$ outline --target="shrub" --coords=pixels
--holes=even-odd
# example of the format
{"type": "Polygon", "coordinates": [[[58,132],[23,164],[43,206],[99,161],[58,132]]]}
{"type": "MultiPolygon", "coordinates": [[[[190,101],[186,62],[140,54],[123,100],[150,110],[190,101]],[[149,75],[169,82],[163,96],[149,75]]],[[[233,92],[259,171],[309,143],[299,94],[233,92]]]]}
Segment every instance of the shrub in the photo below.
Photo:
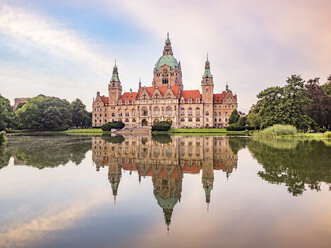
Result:
{"type": "Polygon", "coordinates": [[[159,143],[163,144],[167,144],[172,142],[172,141],[171,137],[167,134],[158,134],[156,135],[152,134],[152,140],[153,140],[159,143]]]}
{"type": "Polygon", "coordinates": [[[152,127],[152,131],[168,131],[171,127],[172,124],[169,122],[165,121],[162,121],[154,123],[154,125],[152,127]]]}
{"type": "Polygon", "coordinates": [[[289,125],[283,125],[277,124],[262,130],[253,134],[255,136],[269,136],[271,137],[283,135],[294,135],[298,132],[297,131],[296,127],[289,125]]]}
{"type": "Polygon", "coordinates": [[[0,146],[3,142],[4,144],[5,139],[5,135],[4,132],[0,132],[0,146]]]}
{"type": "Polygon", "coordinates": [[[120,129],[124,128],[125,124],[123,122],[119,121],[112,121],[114,122],[110,122],[105,124],[100,128],[104,131],[111,131],[111,129],[120,129]]]}
{"type": "Polygon", "coordinates": [[[326,138],[331,138],[331,132],[329,131],[327,132],[325,132],[324,135],[326,138]]]}
{"type": "Polygon", "coordinates": [[[240,131],[245,130],[245,127],[242,126],[237,123],[233,123],[235,124],[231,124],[225,129],[228,131],[240,131]]]}

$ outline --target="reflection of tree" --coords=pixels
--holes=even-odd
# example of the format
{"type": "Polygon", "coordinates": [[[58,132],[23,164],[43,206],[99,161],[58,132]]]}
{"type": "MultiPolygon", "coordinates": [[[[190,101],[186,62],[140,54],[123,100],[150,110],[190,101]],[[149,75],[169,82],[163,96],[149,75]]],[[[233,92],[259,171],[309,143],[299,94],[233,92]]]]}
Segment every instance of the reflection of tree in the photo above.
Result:
{"type": "Polygon", "coordinates": [[[78,165],[85,157],[86,152],[91,148],[91,138],[86,137],[68,136],[19,136],[15,137],[11,137],[6,144],[10,154],[15,156],[18,160],[22,160],[28,165],[41,169],[47,167],[55,167],[61,164],[64,165],[71,161],[78,165]]]}
{"type": "Polygon", "coordinates": [[[252,140],[248,142],[248,147],[254,158],[256,158],[258,162],[262,164],[265,171],[258,172],[258,175],[265,180],[269,182],[279,184],[284,183],[288,187],[288,191],[295,196],[303,194],[306,189],[307,184],[311,190],[319,191],[321,182],[331,183],[331,167],[330,163],[331,159],[331,148],[326,146],[323,142],[301,142],[297,143],[293,141],[293,143],[274,140],[269,143],[264,140],[252,140]]]}
{"type": "Polygon", "coordinates": [[[246,147],[247,140],[246,138],[230,137],[229,138],[229,145],[233,153],[237,155],[238,151],[246,147]]]}
{"type": "Polygon", "coordinates": [[[102,139],[106,141],[107,142],[115,144],[120,144],[126,139],[121,135],[112,136],[110,135],[102,135],[102,139]]]}
{"type": "Polygon", "coordinates": [[[10,154],[8,150],[7,150],[5,145],[0,145],[0,169],[8,165],[9,160],[10,158],[10,154]]]}
{"type": "Polygon", "coordinates": [[[152,140],[153,140],[159,143],[166,144],[171,143],[172,141],[171,137],[167,134],[159,134],[155,135],[152,135],[152,140]]]}

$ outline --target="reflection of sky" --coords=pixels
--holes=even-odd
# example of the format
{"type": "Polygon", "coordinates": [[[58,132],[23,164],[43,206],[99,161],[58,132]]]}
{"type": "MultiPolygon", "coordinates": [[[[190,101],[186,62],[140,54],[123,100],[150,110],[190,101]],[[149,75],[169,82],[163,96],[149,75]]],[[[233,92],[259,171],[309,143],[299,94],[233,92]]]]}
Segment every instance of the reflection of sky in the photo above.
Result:
{"type": "Polygon", "coordinates": [[[162,211],[154,197],[151,177],[145,177],[139,185],[137,173],[123,172],[115,206],[108,178],[108,167],[102,168],[97,172],[89,151],[82,163],[78,166],[71,164],[54,168],[37,169],[23,166],[13,166],[13,159],[9,166],[0,169],[0,226],[0,246],[11,247],[123,247],[217,247],[221,245],[227,247],[288,247],[292,246],[309,247],[324,247],[330,242],[331,218],[329,208],[331,201],[326,187],[323,183],[322,192],[308,191],[300,197],[294,197],[287,192],[286,186],[270,184],[256,176],[261,167],[251,156],[247,149],[239,151],[238,166],[228,179],[223,171],[214,171],[215,177],[209,210],[206,205],[204,192],[202,188],[201,175],[184,174],[181,202],[176,205],[173,212],[169,233],[167,233],[162,211]]]}

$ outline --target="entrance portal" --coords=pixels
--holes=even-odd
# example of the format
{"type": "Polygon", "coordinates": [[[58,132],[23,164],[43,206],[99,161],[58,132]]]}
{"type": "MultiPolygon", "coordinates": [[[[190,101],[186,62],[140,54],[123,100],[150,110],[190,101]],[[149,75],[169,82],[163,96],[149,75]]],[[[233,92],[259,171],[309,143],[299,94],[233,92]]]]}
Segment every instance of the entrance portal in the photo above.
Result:
{"type": "Polygon", "coordinates": [[[144,126],[147,126],[148,123],[146,119],[143,119],[141,123],[143,127],[144,126]]]}

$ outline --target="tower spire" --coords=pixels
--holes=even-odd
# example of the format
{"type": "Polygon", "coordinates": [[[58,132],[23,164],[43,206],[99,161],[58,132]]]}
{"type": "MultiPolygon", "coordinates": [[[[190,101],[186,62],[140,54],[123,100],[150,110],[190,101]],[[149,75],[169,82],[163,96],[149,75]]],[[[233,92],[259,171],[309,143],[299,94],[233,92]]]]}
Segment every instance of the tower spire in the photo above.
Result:
{"type": "Polygon", "coordinates": [[[208,56],[208,52],[207,55],[207,56],[205,64],[205,69],[204,73],[203,78],[208,77],[212,78],[212,75],[210,71],[210,64],[208,56]]]}
{"type": "Polygon", "coordinates": [[[167,33],[167,39],[166,39],[164,48],[163,55],[173,55],[171,44],[170,38],[169,37],[169,33],[167,33]]]}

